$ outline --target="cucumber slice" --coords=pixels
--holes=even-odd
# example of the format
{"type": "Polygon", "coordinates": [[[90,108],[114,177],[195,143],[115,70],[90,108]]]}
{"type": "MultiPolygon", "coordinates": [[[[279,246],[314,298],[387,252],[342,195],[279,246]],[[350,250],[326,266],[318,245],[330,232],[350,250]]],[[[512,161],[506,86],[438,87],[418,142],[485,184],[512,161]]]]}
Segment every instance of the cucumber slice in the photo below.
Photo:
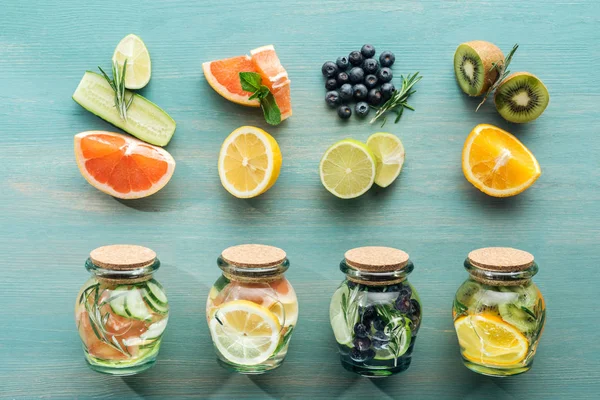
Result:
{"type": "Polygon", "coordinates": [[[125,311],[129,317],[139,320],[144,320],[152,318],[152,317],[140,292],[141,289],[134,289],[129,292],[124,298],[124,307],[125,311]]]}
{"type": "Polygon", "coordinates": [[[127,120],[125,121],[121,118],[114,104],[115,93],[106,80],[99,74],[87,70],[72,97],[76,102],[89,111],[141,140],[159,146],[164,146],[168,144],[176,129],[176,123],[164,110],[140,95],[126,91],[126,99],[133,94],[134,98],[127,112],[127,120]]]}
{"type": "Polygon", "coordinates": [[[112,291],[109,300],[109,304],[113,312],[118,315],[124,317],[129,317],[125,309],[125,299],[128,294],[129,290],[126,286],[119,286],[112,291]]]}
{"type": "Polygon", "coordinates": [[[158,282],[153,279],[148,281],[146,285],[147,289],[147,294],[153,301],[155,303],[162,306],[167,306],[167,298],[163,288],[158,282]]]}
{"type": "Polygon", "coordinates": [[[168,314],[168,309],[169,311],[168,305],[167,303],[163,304],[160,304],[154,300],[152,296],[150,295],[150,291],[148,288],[144,288],[143,291],[143,298],[149,308],[154,312],[163,315],[168,314]]]}

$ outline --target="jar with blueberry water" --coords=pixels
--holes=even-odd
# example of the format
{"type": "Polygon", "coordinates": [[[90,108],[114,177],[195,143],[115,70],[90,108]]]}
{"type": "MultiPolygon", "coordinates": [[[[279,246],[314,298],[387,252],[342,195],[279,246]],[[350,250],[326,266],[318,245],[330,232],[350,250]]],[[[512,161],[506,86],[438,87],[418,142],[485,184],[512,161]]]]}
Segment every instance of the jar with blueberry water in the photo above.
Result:
{"type": "Polygon", "coordinates": [[[342,366],[349,371],[368,377],[385,377],[405,371],[409,367],[416,338],[422,319],[422,307],[417,292],[407,279],[414,267],[407,253],[395,248],[371,246],[357,248],[347,251],[340,265],[341,271],[346,274],[346,278],[333,295],[330,306],[330,321],[339,350],[342,366]]]}

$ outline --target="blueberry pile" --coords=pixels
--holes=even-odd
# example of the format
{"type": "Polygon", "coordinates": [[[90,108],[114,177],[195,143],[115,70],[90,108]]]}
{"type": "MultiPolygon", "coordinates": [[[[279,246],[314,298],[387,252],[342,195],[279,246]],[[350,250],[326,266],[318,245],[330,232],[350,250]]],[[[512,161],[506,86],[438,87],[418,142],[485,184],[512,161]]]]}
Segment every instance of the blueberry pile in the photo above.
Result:
{"type": "Polygon", "coordinates": [[[396,89],[392,82],[393,74],[390,68],[394,63],[395,57],[392,52],[384,51],[378,56],[379,60],[375,59],[376,52],[374,47],[369,44],[365,44],[360,51],[353,51],[347,56],[338,57],[336,62],[330,61],[325,62],[322,67],[322,72],[326,80],[325,86],[327,90],[325,100],[329,106],[336,108],[340,118],[347,119],[352,115],[352,109],[347,103],[355,101],[354,111],[358,117],[363,118],[367,116],[371,106],[377,106],[388,100],[396,89]]]}
{"type": "MultiPolygon", "coordinates": [[[[359,320],[353,327],[354,334],[353,347],[348,355],[354,362],[363,363],[371,361],[375,356],[377,350],[381,350],[387,348],[391,339],[385,329],[386,325],[386,321],[378,313],[376,309],[372,304],[365,307],[359,307],[359,320]]],[[[418,301],[412,298],[412,287],[401,283],[396,285],[388,286],[385,291],[392,292],[397,292],[398,296],[394,301],[393,308],[398,314],[402,314],[411,321],[411,328],[412,340],[413,342],[420,325],[421,315],[421,309],[418,301]]],[[[351,287],[356,284],[348,281],[348,286],[351,287]]],[[[411,352],[410,348],[407,353],[411,352]]]]}

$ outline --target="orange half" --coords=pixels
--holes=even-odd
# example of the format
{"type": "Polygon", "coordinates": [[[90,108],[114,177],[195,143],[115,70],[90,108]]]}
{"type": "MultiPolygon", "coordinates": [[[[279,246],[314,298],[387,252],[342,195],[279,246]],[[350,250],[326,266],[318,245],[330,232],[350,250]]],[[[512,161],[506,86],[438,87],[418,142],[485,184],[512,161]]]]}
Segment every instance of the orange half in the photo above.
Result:
{"type": "Polygon", "coordinates": [[[467,180],[484,193],[496,197],[507,197],[519,194],[531,186],[541,175],[540,165],[532,153],[513,135],[495,126],[486,124],[480,124],[475,127],[466,139],[463,149],[462,160],[462,169],[467,180]]]}
{"type": "Polygon", "coordinates": [[[175,161],[169,153],[163,149],[122,134],[103,131],[87,131],[75,135],[74,143],[76,160],[80,171],[83,176],[92,186],[105,193],[121,199],[133,199],[147,197],[157,192],[165,186],[172,177],[175,167],[175,161]]]}
{"type": "Polygon", "coordinates": [[[203,63],[202,68],[207,81],[215,91],[228,100],[245,106],[260,107],[258,99],[248,100],[252,93],[243,90],[240,83],[239,72],[257,72],[251,58],[246,55],[208,62],[203,63]]]}
{"type": "Polygon", "coordinates": [[[290,82],[287,71],[283,67],[274,49],[273,45],[268,45],[251,50],[252,61],[257,71],[263,79],[263,84],[268,87],[273,94],[276,102],[281,112],[281,120],[283,121],[292,115],[292,111],[290,91],[290,82]]]}

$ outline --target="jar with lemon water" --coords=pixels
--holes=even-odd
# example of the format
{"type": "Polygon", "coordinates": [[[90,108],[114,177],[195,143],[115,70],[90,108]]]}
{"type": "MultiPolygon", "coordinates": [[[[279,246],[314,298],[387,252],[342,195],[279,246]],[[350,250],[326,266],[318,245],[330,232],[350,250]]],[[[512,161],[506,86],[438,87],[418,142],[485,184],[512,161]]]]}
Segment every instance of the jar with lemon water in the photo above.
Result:
{"type": "Polygon", "coordinates": [[[219,363],[226,368],[245,374],[260,374],[278,367],[284,361],[292,334],[298,318],[298,302],[294,289],[284,275],[290,264],[283,250],[271,246],[252,244],[245,244],[231,247],[223,251],[216,263],[223,272],[210,291],[206,308],[207,320],[219,363]]]}
{"type": "Polygon", "coordinates": [[[538,272],[538,267],[530,253],[516,249],[495,247],[479,249],[471,252],[464,264],[470,275],[457,291],[453,306],[454,323],[464,364],[470,369],[481,374],[493,376],[507,376],[527,372],[531,367],[538,343],[544,327],[546,311],[544,299],[539,289],[530,279],[538,272]]]}

